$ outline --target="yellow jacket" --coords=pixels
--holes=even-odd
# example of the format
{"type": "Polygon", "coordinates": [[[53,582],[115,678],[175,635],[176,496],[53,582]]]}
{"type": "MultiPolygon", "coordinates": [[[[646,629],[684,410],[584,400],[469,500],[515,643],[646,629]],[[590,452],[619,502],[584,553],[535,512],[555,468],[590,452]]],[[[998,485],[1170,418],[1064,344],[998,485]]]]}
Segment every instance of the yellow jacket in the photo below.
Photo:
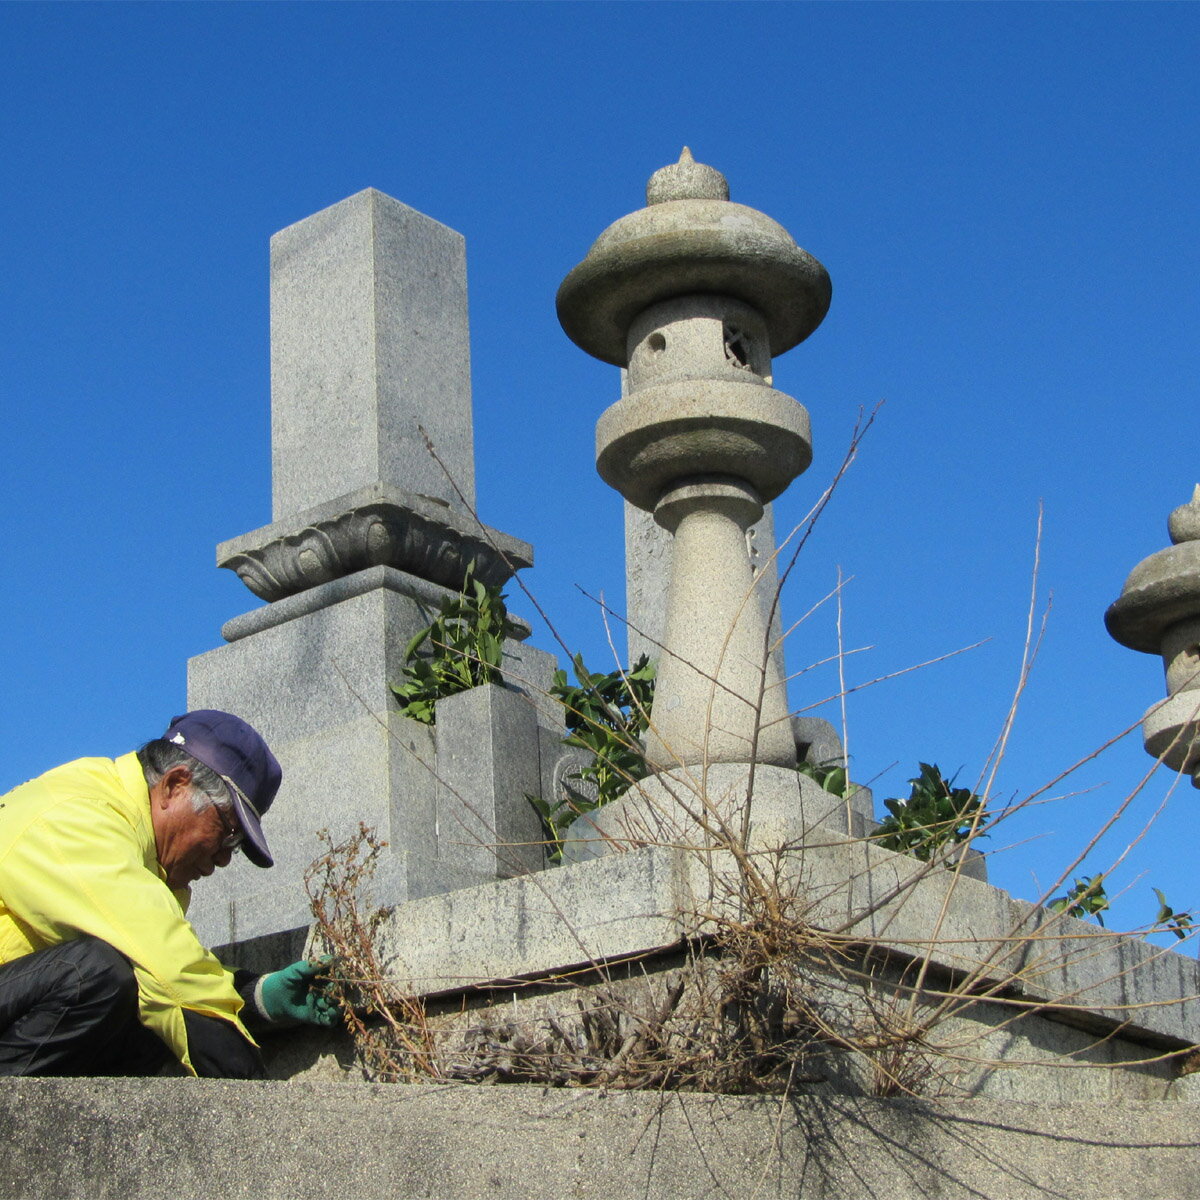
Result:
{"type": "Polygon", "coordinates": [[[158,862],[147,785],[135,753],[115,759],[85,758],[60,766],[0,797],[0,964],[88,933],[108,943],[132,962],[139,987],[140,1020],[169,1046],[186,1069],[195,1074],[188,1057],[183,1008],[230,1021],[249,1038],[237,1015],[243,1006],[230,973],[200,943],[186,917],[189,889],[171,892],[158,862]]]}

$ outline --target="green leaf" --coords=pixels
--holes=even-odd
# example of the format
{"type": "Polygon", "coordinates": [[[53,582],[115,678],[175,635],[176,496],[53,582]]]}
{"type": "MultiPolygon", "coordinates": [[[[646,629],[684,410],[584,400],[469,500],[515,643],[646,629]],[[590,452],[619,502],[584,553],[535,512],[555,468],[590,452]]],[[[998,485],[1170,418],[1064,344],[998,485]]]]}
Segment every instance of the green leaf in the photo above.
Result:
{"type": "Polygon", "coordinates": [[[410,660],[414,658],[419,648],[429,635],[432,625],[420,631],[412,637],[406,647],[404,655],[406,660],[410,660]]]}

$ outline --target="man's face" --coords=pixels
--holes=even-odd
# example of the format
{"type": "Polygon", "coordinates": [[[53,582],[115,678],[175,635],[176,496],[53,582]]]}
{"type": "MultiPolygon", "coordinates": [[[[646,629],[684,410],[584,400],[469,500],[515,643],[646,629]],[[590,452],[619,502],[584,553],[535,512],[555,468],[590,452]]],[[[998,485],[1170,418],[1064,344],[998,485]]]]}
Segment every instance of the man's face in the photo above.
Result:
{"type": "Polygon", "coordinates": [[[224,844],[229,834],[234,831],[236,818],[212,805],[197,813],[190,800],[193,788],[190,771],[184,765],[170,769],[150,790],[152,819],[159,862],[165,872],[168,885],[173,889],[185,887],[229,863],[233,850],[224,844]]]}

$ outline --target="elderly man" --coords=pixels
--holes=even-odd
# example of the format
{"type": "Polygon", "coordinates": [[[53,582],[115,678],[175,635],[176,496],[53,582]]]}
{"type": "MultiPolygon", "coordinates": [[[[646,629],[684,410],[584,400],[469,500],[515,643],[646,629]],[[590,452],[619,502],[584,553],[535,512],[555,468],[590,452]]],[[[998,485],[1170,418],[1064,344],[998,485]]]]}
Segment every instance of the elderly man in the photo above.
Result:
{"type": "Polygon", "coordinates": [[[283,1023],[334,1024],[339,1016],[317,980],[319,965],[301,962],[264,977],[229,972],[200,944],[185,915],[192,883],[226,865],[238,849],[260,868],[273,865],[260,822],[279,789],[282,770],[257,731],[233,714],[203,709],[174,719],[163,737],[117,759],[85,758],[58,767],[0,797],[0,1075],[123,1075],[155,1073],[173,1055],[190,1074],[231,1078],[263,1078],[263,1062],[248,1028],[283,1023]]]}

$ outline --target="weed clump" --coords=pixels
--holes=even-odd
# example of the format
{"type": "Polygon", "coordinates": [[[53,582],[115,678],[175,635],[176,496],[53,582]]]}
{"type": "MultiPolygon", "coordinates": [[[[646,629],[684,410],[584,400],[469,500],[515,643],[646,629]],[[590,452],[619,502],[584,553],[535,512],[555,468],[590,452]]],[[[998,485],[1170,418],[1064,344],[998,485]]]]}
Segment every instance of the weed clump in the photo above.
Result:
{"type": "Polygon", "coordinates": [[[316,934],[330,960],[327,967],[329,994],[338,1004],[360,1061],[369,1077],[382,1083],[440,1076],[422,1001],[399,992],[389,981],[377,954],[378,931],[389,910],[371,906],[366,895],[386,842],[378,840],[375,831],[361,822],[356,833],[336,844],[326,828],[317,834],[326,851],[305,870],[304,881],[315,923],[316,934]]]}

